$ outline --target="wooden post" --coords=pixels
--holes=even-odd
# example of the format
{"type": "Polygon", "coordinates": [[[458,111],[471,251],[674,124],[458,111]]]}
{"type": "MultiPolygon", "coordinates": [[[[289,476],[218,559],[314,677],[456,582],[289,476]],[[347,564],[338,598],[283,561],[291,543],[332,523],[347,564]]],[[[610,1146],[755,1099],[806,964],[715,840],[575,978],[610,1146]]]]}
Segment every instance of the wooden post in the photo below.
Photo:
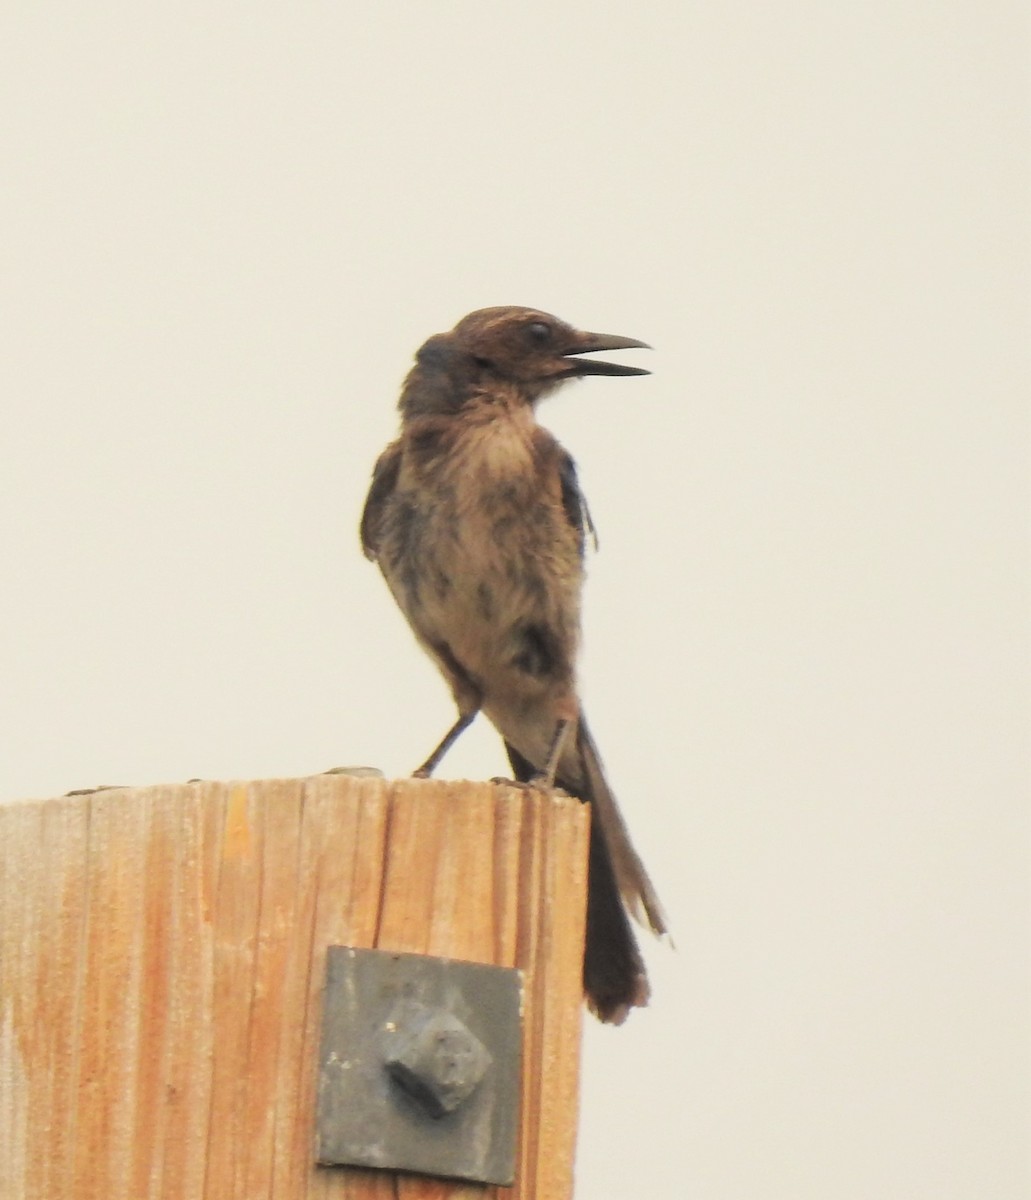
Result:
{"type": "Polygon", "coordinates": [[[155,786],[0,807],[0,1195],[6,1200],[279,1200],[512,1196],[513,1200],[566,1200],[571,1196],[582,1003],[580,974],[586,882],[587,812],[579,802],[485,783],[365,779],[330,774],[306,779],[155,786]],[[313,1164],[315,1082],[326,947],[332,944],[431,954],[524,968],[526,987],[519,1165],[512,1190],[313,1164]]]}

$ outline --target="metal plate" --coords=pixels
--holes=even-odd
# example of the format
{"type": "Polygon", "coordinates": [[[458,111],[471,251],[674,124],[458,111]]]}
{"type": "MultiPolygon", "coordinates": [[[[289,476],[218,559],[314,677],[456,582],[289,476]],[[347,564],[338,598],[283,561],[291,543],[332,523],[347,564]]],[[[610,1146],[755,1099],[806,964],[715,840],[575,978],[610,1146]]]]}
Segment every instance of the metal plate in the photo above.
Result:
{"type": "Polygon", "coordinates": [[[512,1185],[515,1170],[521,1047],[522,974],[518,970],[428,956],[329,946],[324,1000],[317,1111],[317,1162],[409,1171],[485,1183],[512,1185]]]}

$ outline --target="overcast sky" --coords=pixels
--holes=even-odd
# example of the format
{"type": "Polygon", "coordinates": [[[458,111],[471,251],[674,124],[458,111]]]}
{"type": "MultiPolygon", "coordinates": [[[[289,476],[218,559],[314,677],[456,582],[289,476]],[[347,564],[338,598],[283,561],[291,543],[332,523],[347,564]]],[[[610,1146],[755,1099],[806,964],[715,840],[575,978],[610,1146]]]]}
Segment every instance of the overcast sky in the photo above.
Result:
{"type": "MultiPolygon", "coordinates": [[[[547,403],[540,415],[576,457],[601,540],[586,594],[583,689],[595,736],[675,928],[678,951],[648,945],[656,999],[619,1030],[586,1028],[578,1198],[685,1197],[700,1200],[1026,1200],[1029,1193],[1028,469],[1027,6],[1005,0],[740,3],[340,3],[9,5],[0,23],[1,456],[0,799],[43,797],[90,784],[309,774],[345,762],[411,771],[453,719],[449,696],[357,546],[356,524],[374,457],[395,431],[395,394],[419,343],[478,306],[533,304],[581,326],[652,342],[648,379],[587,379],[547,403]]],[[[445,772],[484,778],[505,768],[496,737],[484,724],[453,751],[445,772]]]]}

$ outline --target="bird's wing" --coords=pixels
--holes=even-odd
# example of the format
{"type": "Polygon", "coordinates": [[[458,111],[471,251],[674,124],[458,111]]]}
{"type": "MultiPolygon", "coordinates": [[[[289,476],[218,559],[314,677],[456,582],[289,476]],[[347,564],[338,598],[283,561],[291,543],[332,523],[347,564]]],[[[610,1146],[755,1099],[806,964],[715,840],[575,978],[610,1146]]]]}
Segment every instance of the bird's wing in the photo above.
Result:
{"type": "Polygon", "coordinates": [[[597,533],[584,496],[579,484],[574,459],[564,450],[559,461],[562,502],[567,519],[578,533],[581,557],[583,553],[585,538],[590,537],[596,551],[598,547],[597,533]]]}
{"type": "Polygon", "coordinates": [[[381,520],[384,507],[396,487],[402,456],[400,441],[396,441],[387,446],[375,464],[371,486],[364,505],[360,525],[361,544],[366,557],[372,560],[377,559],[381,537],[381,520]]]}

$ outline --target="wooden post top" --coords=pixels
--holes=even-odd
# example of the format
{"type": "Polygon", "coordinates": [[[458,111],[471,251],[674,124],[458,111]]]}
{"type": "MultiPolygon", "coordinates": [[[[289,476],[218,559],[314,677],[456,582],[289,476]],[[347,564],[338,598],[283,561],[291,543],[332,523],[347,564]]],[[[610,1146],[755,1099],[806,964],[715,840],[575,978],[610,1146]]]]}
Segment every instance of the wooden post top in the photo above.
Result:
{"type": "Polygon", "coordinates": [[[488,783],[359,778],[330,774],[301,779],[197,783],[121,789],[0,807],[0,1195],[11,1200],[277,1199],[510,1195],[515,1200],[566,1200],[571,1194],[577,1106],[588,808],[573,799],[488,783]],[[503,1189],[314,1164],[313,1145],[315,1081],[326,948],[331,945],[377,948],[519,967],[526,973],[520,1139],[516,1185],[503,1189]]]}

